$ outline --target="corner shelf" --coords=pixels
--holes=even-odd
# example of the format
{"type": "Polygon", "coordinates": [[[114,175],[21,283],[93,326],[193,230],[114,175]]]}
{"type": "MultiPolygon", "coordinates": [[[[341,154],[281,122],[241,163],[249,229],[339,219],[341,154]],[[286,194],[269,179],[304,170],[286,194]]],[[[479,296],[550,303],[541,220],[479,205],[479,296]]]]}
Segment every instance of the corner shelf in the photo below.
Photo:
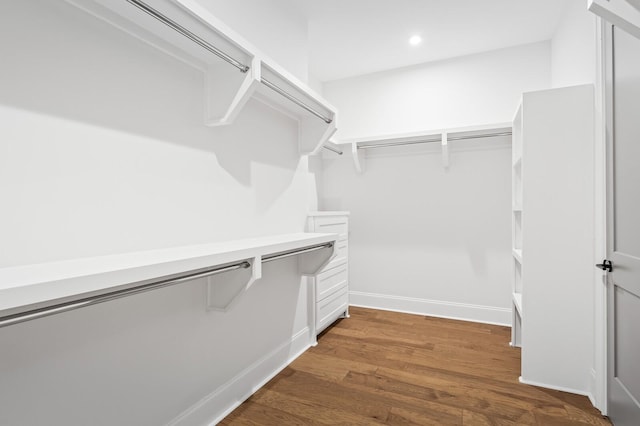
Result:
{"type": "Polygon", "coordinates": [[[299,150],[301,154],[316,155],[336,130],[337,111],[328,102],[249,43],[214,16],[196,0],[65,0],[70,4],[151,45],[204,73],[204,124],[208,126],[221,126],[231,124],[250,99],[255,98],[298,121],[299,125],[299,150]]]}
{"type": "Polygon", "coordinates": [[[371,148],[378,148],[390,146],[396,146],[417,144],[424,143],[440,143],[443,148],[443,166],[448,167],[448,142],[465,139],[474,139],[494,136],[495,137],[511,134],[512,130],[512,123],[494,123],[463,127],[440,129],[432,129],[409,133],[377,135],[341,140],[333,139],[332,142],[338,145],[345,147],[345,151],[351,151],[355,170],[359,173],[365,172],[366,157],[364,147],[371,148]]]}
{"type": "Polygon", "coordinates": [[[321,245],[335,242],[339,235],[327,233],[298,233],[216,243],[79,259],[57,262],[22,266],[0,269],[0,317],[8,317],[30,312],[36,309],[49,308],[117,291],[135,288],[160,280],[173,279],[177,276],[244,261],[247,274],[227,272],[207,279],[209,283],[209,308],[219,310],[226,310],[239,294],[247,290],[253,282],[262,276],[261,264],[270,258],[298,255],[299,272],[304,275],[313,275],[334,256],[335,247],[317,248],[321,245]],[[212,286],[223,286],[222,291],[210,290],[212,286]],[[217,293],[222,300],[214,299],[217,293]],[[314,246],[314,251],[307,249],[314,246]]]}

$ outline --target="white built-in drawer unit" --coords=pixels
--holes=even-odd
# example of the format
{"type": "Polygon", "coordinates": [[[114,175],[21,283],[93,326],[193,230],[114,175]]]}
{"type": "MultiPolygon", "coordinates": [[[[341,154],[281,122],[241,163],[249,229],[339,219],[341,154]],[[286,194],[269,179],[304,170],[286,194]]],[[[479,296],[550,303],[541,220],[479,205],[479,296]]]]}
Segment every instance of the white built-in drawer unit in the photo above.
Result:
{"type": "Polygon", "coordinates": [[[348,284],[349,280],[348,269],[348,212],[313,212],[308,215],[308,231],[320,233],[336,233],[340,235],[336,242],[335,257],[312,278],[312,294],[314,298],[315,314],[314,322],[317,335],[339,318],[348,316],[349,301],[348,296],[348,284]]]}

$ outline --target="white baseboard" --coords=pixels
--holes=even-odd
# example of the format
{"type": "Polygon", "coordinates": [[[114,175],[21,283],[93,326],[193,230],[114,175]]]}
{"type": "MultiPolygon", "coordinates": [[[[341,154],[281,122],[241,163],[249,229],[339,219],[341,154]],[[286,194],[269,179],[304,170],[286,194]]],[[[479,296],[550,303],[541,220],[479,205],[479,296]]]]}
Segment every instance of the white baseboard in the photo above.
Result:
{"type": "Polygon", "coordinates": [[[205,397],[171,421],[167,426],[207,426],[217,424],[242,403],[308,349],[313,343],[309,341],[310,329],[306,327],[290,339],[242,371],[233,378],[205,397]]]}
{"type": "Polygon", "coordinates": [[[591,393],[587,391],[574,389],[566,387],[560,386],[551,385],[543,383],[528,380],[524,379],[520,375],[519,382],[523,384],[539,387],[560,391],[585,396],[589,398],[592,404],[594,400],[591,393]]]}
{"type": "Polygon", "coordinates": [[[350,300],[350,305],[355,306],[423,315],[507,326],[511,326],[511,309],[479,305],[414,298],[353,291],[349,292],[350,300]]]}

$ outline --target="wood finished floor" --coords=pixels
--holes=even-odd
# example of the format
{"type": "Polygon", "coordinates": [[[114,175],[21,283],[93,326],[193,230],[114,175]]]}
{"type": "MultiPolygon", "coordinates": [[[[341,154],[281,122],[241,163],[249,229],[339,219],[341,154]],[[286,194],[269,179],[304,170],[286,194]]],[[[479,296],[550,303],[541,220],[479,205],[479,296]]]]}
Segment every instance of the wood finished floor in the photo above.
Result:
{"type": "Polygon", "coordinates": [[[374,424],[407,425],[611,425],[591,404],[587,397],[520,384],[518,380],[521,350],[509,347],[510,328],[360,308],[351,308],[351,318],[340,321],[319,337],[319,345],[306,352],[222,421],[222,425],[359,425],[374,424]]]}

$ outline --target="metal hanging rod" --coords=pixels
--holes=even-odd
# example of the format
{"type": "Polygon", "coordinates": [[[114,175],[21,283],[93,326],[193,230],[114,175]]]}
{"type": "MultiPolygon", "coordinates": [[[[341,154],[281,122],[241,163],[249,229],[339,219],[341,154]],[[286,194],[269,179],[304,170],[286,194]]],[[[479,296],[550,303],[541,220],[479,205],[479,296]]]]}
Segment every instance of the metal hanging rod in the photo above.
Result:
{"type": "Polygon", "coordinates": [[[77,300],[61,303],[46,307],[31,310],[17,314],[0,317],[0,327],[3,327],[52,315],[73,310],[121,298],[169,286],[196,279],[234,270],[251,267],[250,262],[244,261],[232,265],[214,268],[196,272],[192,272],[175,277],[161,280],[126,289],[118,290],[95,296],[91,296],[77,300]]]}
{"type": "Polygon", "coordinates": [[[126,0],[131,4],[135,6],[141,10],[197,44],[239,69],[241,72],[246,73],[250,68],[250,67],[238,61],[198,36],[145,3],[139,0],[126,0]]]}
{"type": "MultiPolygon", "coordinates": [[[[437,138],[433,138],[425,139],[414,141],[394,142],[378,144],[368,144],[358,145],[357,149],[370,149],[386,147],[397,146],[411,145],[418,144],[441,142],[443,138],[439,137],[437,138]]],[[[451,141],[484,138],[502,136],[508,136],[512,135],[512,132],[506,132],[492,133],[477,135],[472,135],[452,137],[448,137],[446,141],[451,141]]]]}
{"type": "Polygon", "coordinates": [[[325,116],[321,113],[314,109],[295,97],[291,95],[284,90],[279,87],[263,77],[262,76],[261,82],[266,86],[301,107],[315,116],[323,120],[328,124],[332,123],[332,119],[325,116]]]}
{"type": "Polygon", "coordinates": [[[310,252],[315,251],[326,248],[333,248],[333,242],[323,244],[309,247],[302,249],[293,250],[272,255],[263,257],[262,259],[262,263],[265,263],[285,258],[296,255],[310,252]]]}
{"type": "MultiPolygon", "coordinates": [[[[187,29],[147,4],[139,0],[125,0],[128,2],[165,25],[209,51],[232,65],[244,73],[248,72],[250,67],[233,58],[208,42],[187,29]]],[[[330,124],[333,120],[319,112],[264,78],[260,81],[271,89],[288,99],[312,114],[330,124]]]]}
{"type": "MultiPolygon", "coordinates": [[[[189,281],[239,269],[245,269],[251,267],[251,263],[247,261],[243,261],[231,265],[209,268],[203,270],[193,271],[171,278],[165,278],[149,283],[142,284],[131,288],[117,290],[102,294],[83,298],[76,300],[60,303],[15,314],[0,317],[0,328],[53,315],[78,309],[161,288],[171,286],[189,281]]],[[[262,262],[265,263],[296,255],[333,247],[333,242],[325,244],[298,249],[263,257],[262,262]]]]}
{"type": "Polygon", "coordinates": [[[332,145],[334,144],[328,145],[330,144],[326,144],[322,146],[324,147],[323,148],[333,152],[339,155],[343,155],[343,151],[332,145]]]}

